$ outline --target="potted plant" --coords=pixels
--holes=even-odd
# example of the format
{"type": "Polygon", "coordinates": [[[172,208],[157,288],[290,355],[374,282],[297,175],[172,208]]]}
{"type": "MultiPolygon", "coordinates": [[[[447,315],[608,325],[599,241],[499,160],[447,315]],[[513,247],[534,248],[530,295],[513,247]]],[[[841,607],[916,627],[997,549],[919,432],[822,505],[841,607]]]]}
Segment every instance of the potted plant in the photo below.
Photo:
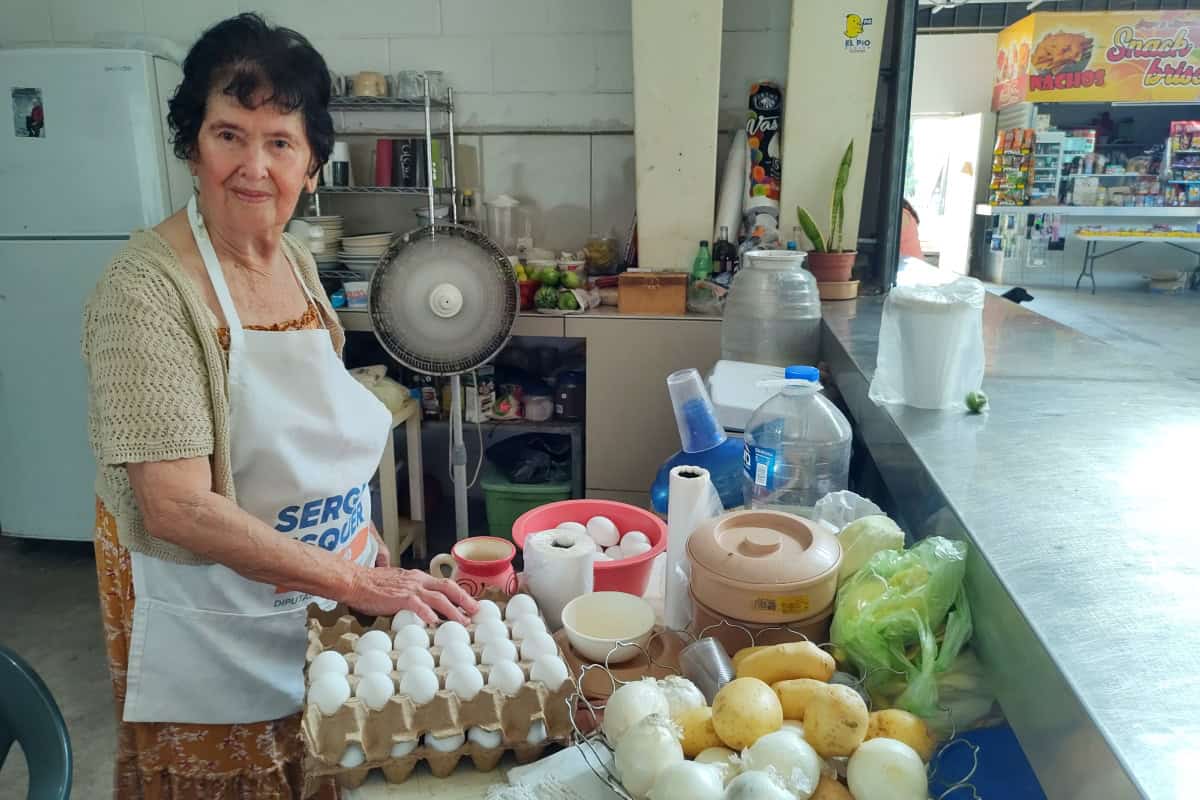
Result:
{"type": "Polygon", "coordinates": [[[854,143],[852,139],[844,152],[834,183],[831,206],[829,235],[824,237],[810,214],[803,208],[797,207],[798,222],[812,245],[807,256],[807,267],[819,282],[842,282],[850,280],[851,271],[858,252],[854,249],[843,250],[844,193],[852,163],[854,143]]]}

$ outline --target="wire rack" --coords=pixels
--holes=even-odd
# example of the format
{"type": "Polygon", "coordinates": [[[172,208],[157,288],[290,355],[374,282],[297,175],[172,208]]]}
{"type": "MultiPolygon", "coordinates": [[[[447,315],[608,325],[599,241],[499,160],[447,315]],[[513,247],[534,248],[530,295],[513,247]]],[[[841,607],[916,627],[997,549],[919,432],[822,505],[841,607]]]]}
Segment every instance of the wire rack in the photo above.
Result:
{"type": "MultiPolygon", "coordinates": [[[[709,632],[726,626],[745,634],[750,647],[757,643],[757,636],[745,627],[723,620],[717,623],[702,629],[697,636],[685,631],[663,628],[657,630],[644,644],[631,641],[621,641],[615,644],[603,664],[585,664],[578,675],[570,677],[576,689],[566,700],[571,713],[573,746],[578,748],[591,771],[619,797],[625,800],[636,800],[624,787],[613,768],[614,744],[607,741],[599,725],[604,704],[593,702],[582,689],[584,675],[591,671],[601,670],[612,682],[613,690],[624,683],[613,674],[609,661],[619,648],[635,647],[646,660],[648,667],[677,672],[673,666],[658,662],[650,654],[652,643],[667,632],[693,642],[706,637],[709,632]],[[591,720],[591,732],[585,731],[580,725],[580,713],[591,720]]],[[[958,735],[953,726],[951,735],[935,753],[927,767],[931,797],[935,800],[985,800],[971,782],[979,766],[980,747],[958,735]],[[967,748],[969,755],[970,769],[962,777],[951,779],[941,774],[943,757],[954,748],[967,748]]],[[[758,636],[776,632],[785,633],[809,642],[807,636],[787,625],[760,629],[758,636]]],[[[847,675],[851,679],[845,682],[861,694],[871,709],[870,697],[864,687],[866,677],[859,679],[847,675]]],[[[848,758],[831,759],[840,777],[844,777],[848,758]]],[[[817,645],[823,649],[832,648],[831,642],[817,645]]],[[[950,709],[943,707],[943,711],[949,716],[950,709]]]]}

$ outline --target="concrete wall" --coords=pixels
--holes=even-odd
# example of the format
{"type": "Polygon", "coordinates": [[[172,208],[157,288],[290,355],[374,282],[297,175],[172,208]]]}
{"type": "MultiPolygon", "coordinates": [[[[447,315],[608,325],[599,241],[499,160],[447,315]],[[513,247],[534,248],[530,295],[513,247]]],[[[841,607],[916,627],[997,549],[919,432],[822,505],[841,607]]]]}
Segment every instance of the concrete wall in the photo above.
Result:
{"type": "MultiPolygon", "coordinates": [[[[88,43],[108,32],[125,31],[165,37],[185,47],[209,24],[242,11],[257,11],[310,37],[335,71],[377,70],[390,73],[409,68],[442,68],[458,96],[457,125],[462,132],[459,185],[515,194],[530,209],[535,239],[550,248],[578,247],[589,233],[616,231],[623,239],[635,208],[631,0],[356,0],[342,5],[325,0],[5,0],[0,46],[88,43]]],[[[722,119],[737,125],[744,114],[749,83],[762,79],[786,79],[789,0],[726,1],[723,19],[721,90],[722,119]]],[[[400,228],[413,221],[409,201],[339,198],[350,231],[400,228]]],[[[336,121],[346,128],[416,125],[414,117],[358,116],[336,121]]],[[[357,172],[368,171],[372,136],[352,136],[357,172]]],[[[690,44],[663,33],[663,48],[687,48],[690,44]]]]}

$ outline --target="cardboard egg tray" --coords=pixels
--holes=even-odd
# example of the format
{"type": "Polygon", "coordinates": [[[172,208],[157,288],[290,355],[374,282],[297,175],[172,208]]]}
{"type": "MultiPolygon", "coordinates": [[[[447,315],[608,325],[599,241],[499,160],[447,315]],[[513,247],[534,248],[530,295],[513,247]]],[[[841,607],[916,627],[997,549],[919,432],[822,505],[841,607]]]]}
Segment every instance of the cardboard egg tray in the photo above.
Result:
{"type": "MultiPolygon", "coordinates": [[[[301,721],[308,754],[306,774],[310,784],[332,775],[343,788],[358,788],[373,769],[381,769],[388,783],[403,783],[421,761],[426,761],[433,775],[446,778],[466,755],[479,771],[493,770],[507,750],[512,750],[518,763],[526,763],[539,758],[549,744],[568,744],[572,730],[568,699],[575,689],[569,679],[552,691],[541,682],[528,681],[531,662],[518,662],[528,679],[515,695],[506,695],[486,684],[491,667],[477,663],[486,685],[471,701],[465,701],[443,687],[430,702],[418,707],[408,695],[395,694],[381,710],[371,710],[353,694],[359,679],[353,673],[356,658],[354,644],[363,633],[376,628],[391,634],[391,617],[378,617],[366,625],[342,605],[327,613],[311,607],[305,668],[324,649],[341,651],[349,664],[352,695],[333,715],[324,715],[315,704],[306,703],[301,721]],[[431,747],[422,739],[427,733],[441,738],[463,733],[476,726],[501,734],[501,746],[487,749],[468,740],[458,748],[444,753],[431,747]],[[364,750],[366,761],[357,767],[344,768],[339,763],[348,745],[354,743],[364,750]],[[535,744],[527,742],[531,726],[539,720],[544,723],[547,738],[535,744]],[[391,756],[393,745],[417,741],[417,747],[405,756],[391,756]]],[[[495,601],[504,612],[507,596],[498,593],[484,596],[495,601]]],[[[444,686],[446,669],[438,666],[439,685],[444,686]]],[[[401,674],[394,669],[390,676],[398,688],[401,674]]],[[[430,652],[438,662],[441,648],[430,646],[430,652]]],[[[477,661],[482,647],[472,643],[477,661]]],[[[466,626],[474,641],[474,624],[466,626]]],[[[427,627],[432,642],[434,627],[427,627]]]]}

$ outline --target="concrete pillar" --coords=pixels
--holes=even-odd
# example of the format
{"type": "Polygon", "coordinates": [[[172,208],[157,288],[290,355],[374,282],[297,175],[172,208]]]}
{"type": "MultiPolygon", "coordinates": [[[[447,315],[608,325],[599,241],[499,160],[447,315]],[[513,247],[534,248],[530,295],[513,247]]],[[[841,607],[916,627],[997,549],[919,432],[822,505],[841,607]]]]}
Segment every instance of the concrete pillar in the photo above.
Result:
{"type": "Polygon", "coordinates": [[[689,271],[699,240],[710,239],[715,211],[716,142],[722,27],[722,0],[632,0],[636,175],[639,263],[642,268],[664,271],[689,271]]]}
{"type": "MultiPolygon", "coordinates": [[[[845,194],[844,248],[856,249],[872,120],[887,13],[887,0],[793,0],[783,132],[783,165],[780,228],[785,241],[797,223],[796,208],[801,205],[809,211],[825,236],[828,232],[832,189],[843,152],[852,138],[854,142],[854,160],[845,194]]],[[[810,243],[802,239],[799,246],[806,249],[810,243]]]]}

